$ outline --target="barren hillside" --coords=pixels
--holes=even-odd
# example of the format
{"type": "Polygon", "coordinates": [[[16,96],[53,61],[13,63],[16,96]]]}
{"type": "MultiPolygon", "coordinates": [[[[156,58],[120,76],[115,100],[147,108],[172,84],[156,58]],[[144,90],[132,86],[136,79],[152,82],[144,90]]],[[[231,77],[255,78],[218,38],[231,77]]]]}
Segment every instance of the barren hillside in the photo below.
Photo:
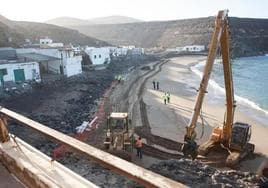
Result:
{"type": "MultiPolygon", "coordinates": [[[[106,25],[101,25],[73,26],[72,28],[76,29],[82,33],[108,42],[117,45],[133,45],[144,47],[154,47],[159,46],[167,48],[186,45],[199,44],[208,45],[214,26],[214,17],[209,17],[205,18],[200,18],[171,21],[151,22],[146,22],[122,24],[106,25]]],[[[262,19],[240,18],[231,17],[230,20],[233,54],[235,56],[245,56],[260,55],[268,52],[268,19],[262,19]]]]}
{"type": "Polygon", "coordinates": [[[77,44],[84,45],[97,46],[101,46],[108,45],[106,42],[90,37],[80,33],[76,30],[70,29],[65,28],[54,25],[41,23],[31,22],[23,22],[13,21],[9,20],[4,17],[0,16],[0,46],[19,46],[24,43],[25,39],[30,39],[34,43],[38,43],[40,38],[48,36],[54,40],[52,41],[59,42],[77,44]]]}

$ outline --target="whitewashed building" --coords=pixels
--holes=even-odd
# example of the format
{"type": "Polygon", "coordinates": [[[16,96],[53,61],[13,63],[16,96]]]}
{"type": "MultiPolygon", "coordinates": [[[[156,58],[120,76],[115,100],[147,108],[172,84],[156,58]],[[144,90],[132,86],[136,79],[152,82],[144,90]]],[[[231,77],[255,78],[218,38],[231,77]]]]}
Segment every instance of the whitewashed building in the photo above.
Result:
{"type": "Polygon", "coordinates": [[[1,87],[5,82],[23,82],[29,80],[41,81],[40,78],[40,72],[38,63],[33,61],[27,61],[18,59],[18,57],[15,49],[11,48],[0,48],[0,83],[1,87]]]}
{"type": "Polygon", "coordinates": [[[30,48],[28,49],[16,49],[18,56],[28,59],[37,61],[40,65],[40,68],[42,73],[46,73],[51,72],[56,74],[60,74],[64,75],[68,77],[82,73],[82,67],[81,63],[82,59],[82,56],[76,54],[73,48],[46,49],[38,48],[30,48]]]}
{"type": "Polygon", "coordinates": [[[0,86],[4,85],[5,82],[23,82],[31,80],[32,81],[40,82],[41,80],[39,66],[40,65],[36,62],[24,62],[10,61],[0,60],[0,86]]]}
{"type": "Polygon", "coordinates": [[[189,46],[185,46],[183,47],[183,51],[190,52],[201,52],[205,50],[205,46],[203,45],[191,45],[189,46]]]}
{"type": "Polygon", "coordinates": [[[129,49],[127,48],[123,48],[119,47],[121,48],[116,48],[113,52],[112,54],[114,57],[125,56],[128,54],[129,49]]]}
{"type": "Polygon", "coordinates": [[[89,56],[90,59],[92,63],[92,65],[98,65],[109,64],[111,60],[110,55],[110,51],[109,47],[96,48],[94,47],[86,47],[85,51],[89,56]]]}
{"type": "Polygon", "coordinates": [[[53,48],[62,47],[65,45],[62,43],[53,43],[53,40],[47,37],[48,38],[40,39],[40,48],[53,48]]]}
{"type": "Polygon", "coordinates": [[[187,46],[172,48],[167,49],[166,51],[173,52],[201,52],[205,51],[205,46],[203,45],[189,45],[187,46]]]}
{"type": "Polygon", "coordinates": [[[122,45],[119,47],[123,48],[130,49],[130,50],[135,48],[135,46],[133,45],[126,46],[122,45]]]}

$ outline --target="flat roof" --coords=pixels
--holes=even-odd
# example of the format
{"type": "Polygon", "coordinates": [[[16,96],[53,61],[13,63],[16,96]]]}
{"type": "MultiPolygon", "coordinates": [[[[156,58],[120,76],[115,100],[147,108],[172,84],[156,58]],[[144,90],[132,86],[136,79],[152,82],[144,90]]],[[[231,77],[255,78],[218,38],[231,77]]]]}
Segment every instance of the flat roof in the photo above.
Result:
{"type": "Polygon", "coordinates": [[[41,54],[37,53],[23,53],[18,55],[21,57],[22,57],[35,61],[51,61],[60,60],[60,58],[55,57],[41,54]]]}
{"type": "Polygon", "coordinates": [[[0,60],[0,65],[7,64],[22,64],[26,63],[25,64],[29,63],[33,63],[36,61],[31,60],[33,61],[26,60],[28,61],[20,60],[22,59],[19,59],[15,60],[0,60]]]}

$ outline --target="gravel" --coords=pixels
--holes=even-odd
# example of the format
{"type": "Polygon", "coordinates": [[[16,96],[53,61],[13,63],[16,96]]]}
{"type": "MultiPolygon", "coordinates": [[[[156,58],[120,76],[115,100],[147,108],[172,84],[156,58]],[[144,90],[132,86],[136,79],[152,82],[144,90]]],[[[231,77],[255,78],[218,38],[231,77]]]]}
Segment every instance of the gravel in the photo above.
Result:
{"type": "Polygon", "coordinates": [[[159,163],[152,165],[149,169],[155,172],[172,179],[178,181],[191,187],[198,187],[202,188],[209,187],[257,187],[258,183],[256,175],[248,172],[244,172],[232,170],[219,170],[215,168],[203,164],[197,161],[193,161],[188,159],[180,159],[178,160],[170,160],[162,161],[159,163]]]}

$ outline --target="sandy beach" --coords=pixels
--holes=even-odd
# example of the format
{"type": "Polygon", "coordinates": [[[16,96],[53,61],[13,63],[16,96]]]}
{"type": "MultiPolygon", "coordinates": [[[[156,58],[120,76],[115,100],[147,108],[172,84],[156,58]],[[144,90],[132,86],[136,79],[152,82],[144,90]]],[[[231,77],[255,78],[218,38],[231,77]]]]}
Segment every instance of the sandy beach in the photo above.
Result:
{"type": "MultiPolygon", "coordinates": [[[[182,143],[185,132],[185,127],[189,123],[195,102],[195,100],[197,93],[195,88],[199,88],[200,78],[191,71],[189,67],[207,58],[203,56],[185,56],[173,58],[163,66],[161,71],[153,77],[148,80],[145,87],[146,87],[143,98],[147,106],[147,111],[152,134],[171,139],[182,143]],[[171,95],[171,100],[169,104],[165,105],[163,99],[164,92],[169,92],[171,95]],[[160,88],[159,90],[154,90],[152,82],[154,81],[159,82],[160,88]]],[[[268,157],[268,127],[257,121],[252,117],[244,113],[242,109],[243,108],[238,102],[235,114],[235,121],[240,121],[248,123],[252,125],[252,130],[251,143],[255,144],[255,152],[263,155],[264,156],[246,160],[241,163],[241,170],[246,170],[255,171],[263,159],[268,157]]],[[[213,127],[221,125],[223,121],[225,109],[225,100],[223,97],[221,102],[213,103],[213,97],[216,93],[209,86],[208,92],[203,105],[202,110],[204,122],[204,129],[202,129],[202,125],[199,117],[199,124],[197,127],[197,131],[198,143],[202,143],[208,139],[212,131],[213,127]]],[[[253,114],[258,116],[259,111],[253,114]]]]}

